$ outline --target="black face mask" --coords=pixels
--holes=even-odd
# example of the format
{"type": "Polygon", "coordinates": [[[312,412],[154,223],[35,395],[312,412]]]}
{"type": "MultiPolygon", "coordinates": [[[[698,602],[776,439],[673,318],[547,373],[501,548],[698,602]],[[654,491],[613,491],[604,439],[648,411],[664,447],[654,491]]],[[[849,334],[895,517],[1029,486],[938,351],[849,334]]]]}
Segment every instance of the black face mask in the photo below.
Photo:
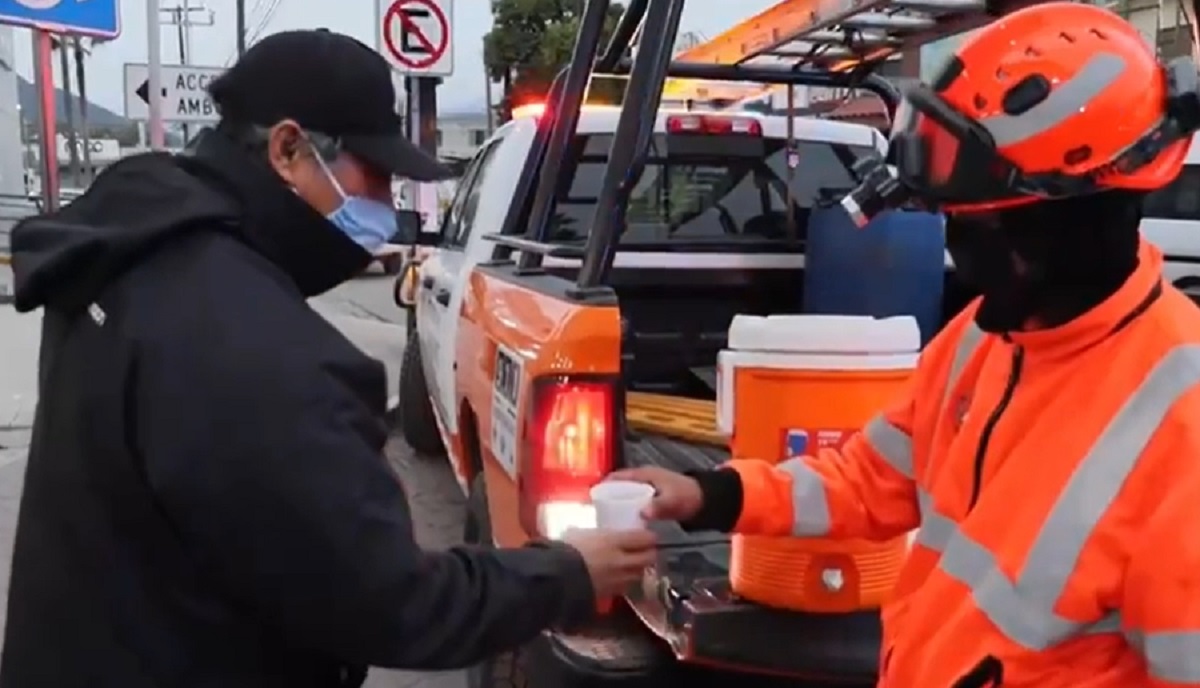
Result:
{"type": "Polygon", "coordinates": [[[1032,321],[1045,328],[1065,323],[1095,307],[1119,288],[1137,265],[1142,193],[1113,191],[1087,197],[1042,202],[986,213],[961,213],[947,219],[946,241],[958,278],[984,295],[976,320],[984,331],[1005,332],[1021,329],[1032,321]]]}

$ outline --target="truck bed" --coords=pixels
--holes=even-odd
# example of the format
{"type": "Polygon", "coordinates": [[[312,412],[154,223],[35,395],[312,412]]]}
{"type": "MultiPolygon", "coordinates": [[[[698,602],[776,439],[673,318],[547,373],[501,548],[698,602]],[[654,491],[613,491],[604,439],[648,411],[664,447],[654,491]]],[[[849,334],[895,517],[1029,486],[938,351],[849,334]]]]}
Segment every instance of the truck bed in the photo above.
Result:
{"type": "MultiPolygon", "coordinates": [[[[716,532],[686,533],[674,522],[662,522],[651,525],[659,535],[661,554],[657,570],[647,576],[643,589],[629,597],[630,605],[650,630],[668,642],[679,658],[736,670],[767,673],[863,686],[872,685],[877,672],[881,630],[877,611],[838,615],[809,614],[771,609],[737,598],[729,588],[729,536],[716,532]]],[[[623,445],[626,466],[657,466],[676,471],[700,470],[715,467],[730,458],[728,450],[705,443],[675,439],[653,432],[630,430],[623,445]]]]}

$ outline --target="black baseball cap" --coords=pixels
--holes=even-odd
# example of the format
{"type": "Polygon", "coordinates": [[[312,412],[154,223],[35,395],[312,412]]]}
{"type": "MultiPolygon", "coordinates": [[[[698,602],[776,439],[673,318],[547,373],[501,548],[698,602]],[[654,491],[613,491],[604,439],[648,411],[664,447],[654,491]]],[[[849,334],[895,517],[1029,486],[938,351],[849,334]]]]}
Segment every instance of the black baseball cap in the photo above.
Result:
{"type": "Polygon", "coordinates": [[[271,35],[252,45],[230,69],[209,84],[208,91],[223,119],[243,124],[269,126],[290,118],[308,131],[322,134],[336,140],[342,149],[381,172],[416,181],[435,181],[455,176],[449,168],[408,140],[395,106],[396,97],[390,66],[378,52],[349,36],[322,29],[289,31],[271,35]]]}

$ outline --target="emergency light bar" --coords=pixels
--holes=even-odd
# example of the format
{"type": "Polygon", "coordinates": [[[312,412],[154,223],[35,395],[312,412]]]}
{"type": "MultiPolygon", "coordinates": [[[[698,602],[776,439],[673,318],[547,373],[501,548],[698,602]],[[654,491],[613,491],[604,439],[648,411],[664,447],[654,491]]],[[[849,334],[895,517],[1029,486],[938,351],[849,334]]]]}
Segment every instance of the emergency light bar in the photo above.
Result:
{"type": "Polygon", "coordinates": [[[671,115],[666,120],[666,129],[669,134],[723,134],[761,136],[763,132],[761,122],[751,117],[736,117],[699,114],[671,115]]]}

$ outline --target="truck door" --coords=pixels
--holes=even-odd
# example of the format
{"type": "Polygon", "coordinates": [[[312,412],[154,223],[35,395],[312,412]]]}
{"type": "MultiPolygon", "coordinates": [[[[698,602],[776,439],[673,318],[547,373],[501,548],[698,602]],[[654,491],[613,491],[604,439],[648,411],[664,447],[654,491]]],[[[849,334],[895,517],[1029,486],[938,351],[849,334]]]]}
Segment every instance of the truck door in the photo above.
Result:
{"type": "Polygon", "coordinates": [[[442,242],[438,250],[422,266],[419,288],[418,326],[427,382],[436,411],[449,433],[457,434],[457,395],[454,378],[458,322],[466,281],[473,266],[484,257],[480,252],[491,247],[489,242],[469,241],[475,234],[476,222],[489,168],[493,166],[502,138],[488,143],[478,154],[465,175],[442,229],[442,242]]]}

